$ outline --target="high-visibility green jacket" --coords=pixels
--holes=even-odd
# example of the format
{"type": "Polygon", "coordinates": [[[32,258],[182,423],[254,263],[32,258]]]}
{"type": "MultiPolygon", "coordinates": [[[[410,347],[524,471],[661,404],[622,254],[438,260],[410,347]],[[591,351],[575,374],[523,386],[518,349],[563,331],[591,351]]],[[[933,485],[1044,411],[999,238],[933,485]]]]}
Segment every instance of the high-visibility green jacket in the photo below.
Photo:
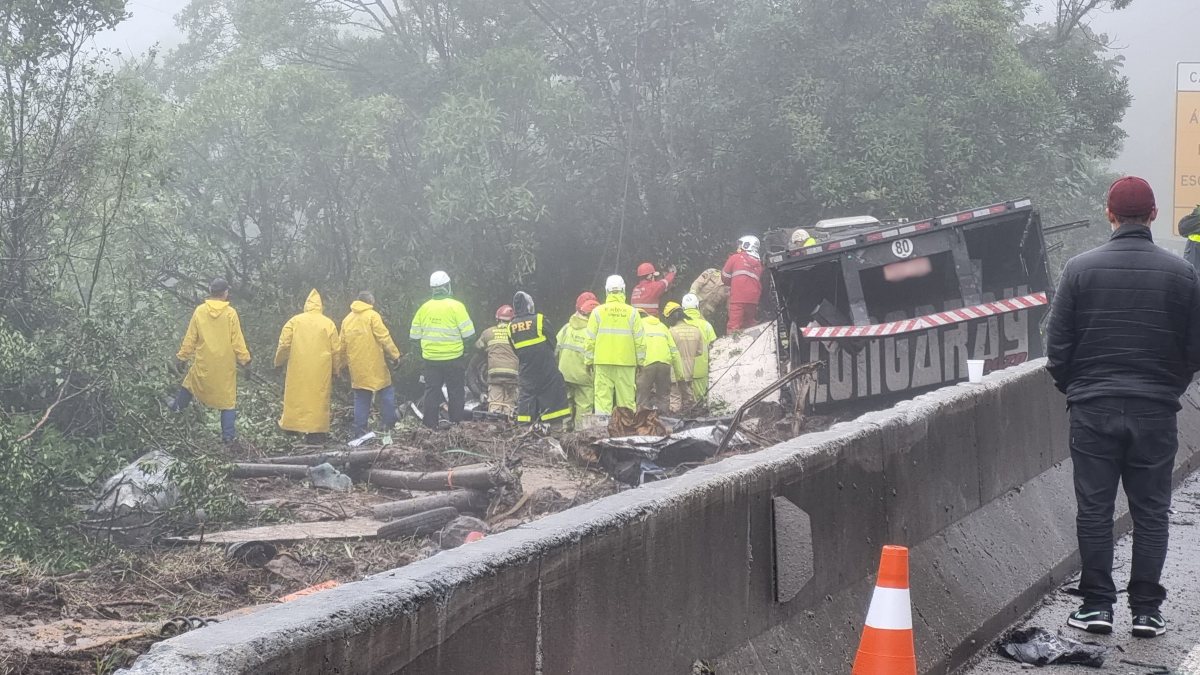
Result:
{"type": "Polygon", "coordinates": [[[605,302],[594,309],[589,319],[587,327],[587,344],[585,358],[586,363],[599,365],[640,366],[644,364],[646,355],[645,335],[643,325],[638,312],[625,302],[625,295],[621,293],[609,293],[605,302]]]}
{"type": "Polygon", "coordinates": [[[589,372],[586,360],[588,318],[575,312],[566,324],[559,331],[556,338],[556,351],[558,366],[566,382],[573,384],[590,385],[593,381],[593,376],[589,372]]]}
{"type": "Polygon", "coordinates": [[[704,348],[696,358],[693,373],[695,378],[702,378],[707,377],[709,370],[709,348],[716,339],[715,330],[698,309],[685,309],[685,322],[698,328],[703,336],[704,348]]]}
{"type": "Polygon", "coordinates": [[[462,356],[464,352],[463,341],[475,334],[474,326],[463,304],[455,299],[447,297],[436,297],[425,302],[414,316],[410,329],[410,339],[420,340],[423,359],[431,361],[448,361],[462,356]]]}
{"type": "Polygon", "coordinates": [[[642,320],[645,334],[646,350],[645,365],[660,363],[671,365],[675,380],[682,380],[684,376],[680,355],[673,337],[668,327],[653,315],[646,315],[642,320]]]}

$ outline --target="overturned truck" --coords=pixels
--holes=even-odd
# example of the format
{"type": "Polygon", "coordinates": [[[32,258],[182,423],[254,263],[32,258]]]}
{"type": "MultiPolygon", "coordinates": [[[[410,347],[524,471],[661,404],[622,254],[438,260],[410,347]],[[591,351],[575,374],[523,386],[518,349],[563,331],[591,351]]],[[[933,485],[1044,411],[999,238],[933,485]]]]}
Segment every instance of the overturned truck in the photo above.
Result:
{"type": "Polygon", "coordinates": [[[1045,229],[1030,200],[1026,198],[914,222],[885,223],[869,217],[826,219],[798,236],[795,229],[767,232],[765,258],[779,312],[776,321],[731,339],[742,342],[734,349],[714,346],[713,393],[728,404],[737,404],[744,394],[805,363],[823,362],[817,379],[783,391],[783,398],[805,398],[809,411],[829,413],[842,409],[873,409],[939,387],[967,380],[967,359],[983,359],[986,373],[1043,356],[1041,325],[1048,312],[1051,288],[1047,259],[1046,235],[1080,226],[1083,222],[1045,229]]]}

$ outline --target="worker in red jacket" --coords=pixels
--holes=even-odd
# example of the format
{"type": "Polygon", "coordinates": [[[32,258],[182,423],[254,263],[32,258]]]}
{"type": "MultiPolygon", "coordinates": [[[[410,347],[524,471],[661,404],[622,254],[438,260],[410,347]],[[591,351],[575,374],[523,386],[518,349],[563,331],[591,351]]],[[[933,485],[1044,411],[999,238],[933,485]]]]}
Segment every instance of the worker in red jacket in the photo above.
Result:
{"type": "Polygon", "coordinates": [[[761,280],[763,269],[759,254],[760,242],[756,236],[743,236],[738,241],[738,250],[729,257],[722,270],[722,282],[729,287],[727,332],[732,333],[755,325],[757,311],[762,289],[761,280]]]}
{"type": "Polygon", "coordinates": [[[653,316],[658,316],[660,312],[660,304],[663,297],[675,278],[676,270],[674,265],[669,266],[666,276],[661,279],[653,264],[648,262],[642,262],[637,269],[637,276],[641,279],[632,292],[631,305],[637,310],[642,310],[653,316]]]}

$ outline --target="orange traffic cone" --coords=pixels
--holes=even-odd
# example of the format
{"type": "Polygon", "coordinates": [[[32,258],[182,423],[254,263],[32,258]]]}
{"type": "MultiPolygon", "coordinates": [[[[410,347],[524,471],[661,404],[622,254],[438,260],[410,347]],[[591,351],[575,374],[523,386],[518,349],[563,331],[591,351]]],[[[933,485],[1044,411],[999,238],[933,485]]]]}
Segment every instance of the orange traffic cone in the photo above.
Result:
{"type": "Polygon", "coordinates": [[[881,555],[878,577],[851,675],[916,675],[917,671],[912,624],[909,584],[908,548],[900,546],[884,546],[881,555]]]}

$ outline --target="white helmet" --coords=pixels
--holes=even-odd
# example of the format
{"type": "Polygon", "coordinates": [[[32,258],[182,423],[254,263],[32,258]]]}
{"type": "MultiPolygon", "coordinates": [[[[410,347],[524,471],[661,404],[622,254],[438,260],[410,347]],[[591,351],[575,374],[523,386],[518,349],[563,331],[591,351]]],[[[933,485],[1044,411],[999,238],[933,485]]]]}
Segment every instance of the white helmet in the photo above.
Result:
{"type": "Polygon", "coordinates": [[[755,258],[759,257],[760,242],[758,238],[751,235],[741,237],[738,241],[739,249],[745,251],[755,258]]]}
{"type": "Polygon", "coordinates": [[[436,288],[449,285],[452,282],[449,276],[445,271],[438,270],[433,273],[430,278],[430,288],[436,288]]]}
{"type": "Polygon", "coordinates": [[[693,293],[688,293],[683,296],[681,304],[684,309],[698,309],[700,304],[699,297],[693,293]]]}
{"type": "Polygon", "coordinates": [[[608,293],[625,292],[626,286],[624,279],[619,275],[610,275],[605,282],[605,291],[608,293]]]}
{"type": "Polygon", "coordinates": [[[790,245],[794,248],[799,248],[804,246],[806,242],[810,239],[810,235],[808,231],[802,228],[795,229],[790,238],[790,245]]]}

